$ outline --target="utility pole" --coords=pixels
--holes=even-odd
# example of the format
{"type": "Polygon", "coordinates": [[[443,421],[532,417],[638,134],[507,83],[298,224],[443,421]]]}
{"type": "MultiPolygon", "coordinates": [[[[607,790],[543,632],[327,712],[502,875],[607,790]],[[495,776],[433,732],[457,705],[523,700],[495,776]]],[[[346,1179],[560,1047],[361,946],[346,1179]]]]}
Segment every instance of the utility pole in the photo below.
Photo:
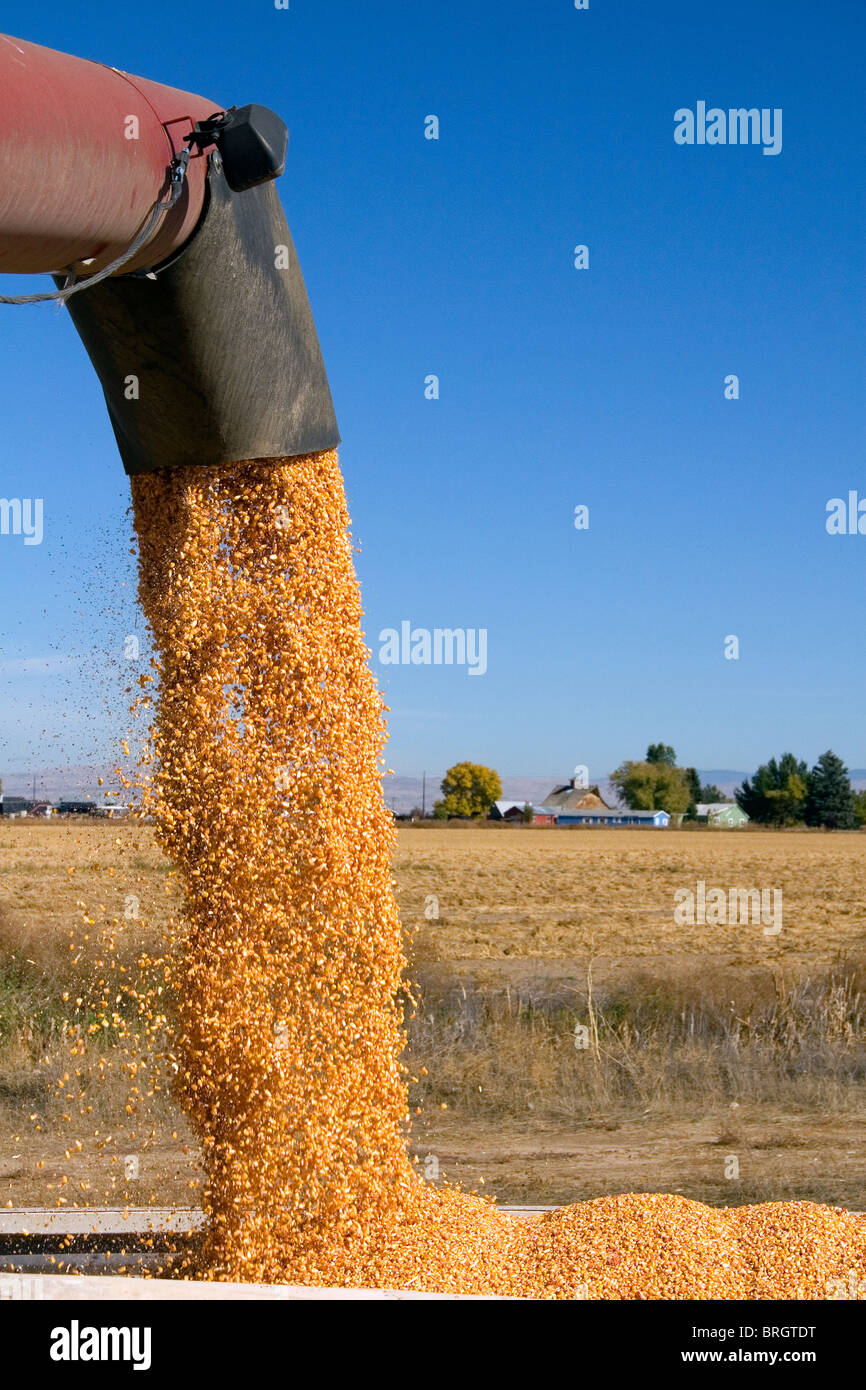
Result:
{"type": "Polygon", "coordinates": [[[426,819],[426,772],[422,772],[422,819],[426,819]]]}

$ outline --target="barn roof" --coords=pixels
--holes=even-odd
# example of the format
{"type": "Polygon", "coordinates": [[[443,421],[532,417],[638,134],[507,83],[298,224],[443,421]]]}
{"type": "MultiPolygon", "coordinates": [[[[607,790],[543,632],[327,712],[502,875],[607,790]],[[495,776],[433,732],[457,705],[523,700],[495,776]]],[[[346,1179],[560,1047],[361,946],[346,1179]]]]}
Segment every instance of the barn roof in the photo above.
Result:
{"type": "Polygon", "coordinates": [[[571,779],[568,783],[555,787],[545,799],[543,805],[563,809],[588,809],[593,808],[610,809],[601,796],[597,785],[582,787],[575,786],[575,779],[571,779]]]}

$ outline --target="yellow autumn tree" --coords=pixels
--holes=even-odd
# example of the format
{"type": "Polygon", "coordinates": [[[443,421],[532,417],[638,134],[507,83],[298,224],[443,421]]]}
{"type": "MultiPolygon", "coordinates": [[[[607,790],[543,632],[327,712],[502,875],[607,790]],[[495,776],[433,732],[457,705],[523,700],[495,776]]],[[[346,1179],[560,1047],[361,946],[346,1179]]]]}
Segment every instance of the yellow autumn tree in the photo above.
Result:
{"type": "Polygon", "coordinates": [[[501,782],[497,771],[484,766],[466,761],[456,764],[446,772],[441,785],[443,800],[435,802],[434,814],[437,818],[458,817],[472,818],[486,815],[495,801],[501,797],[502,791],[501,782]]]}

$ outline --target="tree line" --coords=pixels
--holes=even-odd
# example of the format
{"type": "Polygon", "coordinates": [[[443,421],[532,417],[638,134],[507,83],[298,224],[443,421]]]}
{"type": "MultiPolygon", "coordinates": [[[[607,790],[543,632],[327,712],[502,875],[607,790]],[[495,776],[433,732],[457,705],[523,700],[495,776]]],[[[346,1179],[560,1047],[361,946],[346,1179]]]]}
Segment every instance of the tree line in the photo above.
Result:
{"type": "MultiPolygon", "coordinates": [[[[753,822],[781,827],[801,824],[832,829],[854,829],[866,823],[866,792],[853,790],[845,764],[832,750],[825,751],[812,768],[789,752],[767,761],[734,792],[734,800],[753,822]]],[[[714,785],[702,785],[695,769],[677,766],[674,748],[664,744],[651,744],[643,761],[626,761],[611,774],[611,781],[630,809],[663,810],[688,819],[697,816],[697,804],[728,801],[714,785]]]]}
{"type": "MultiPolygon", "coordinates": [[[[825,751],[811,769],[789,752],[767,761],[734,792],[734,800],[753,822],[780,827],[802,824],[831,829],[854,829],[866,823],[866,791],[853,790],[845,763],[831,750],[825,751]]],[[[731,802],[716,785],[703,783],[696,769],[678,765],[674,747],[663,743],[650,744],[643,760],[625,760],[609,777],[625,805],[634,810],[662,810],[687,820],[696,818],[698,804],[731,802]]],[[[485,816],[502,793],[500,778],[494,769],[464,761],[449,769],[440,785],[444,798],[433,805],[436,818],[485,816]]]]}
{"type": "Polygon", "coordinates": [[[811,769],[789,752],[761,766],[751,779],[746,779],[736,793],[737,802],[753,821],[781,826],[802,823],[809,826],[823,826],[830,829],[853,829],[866,823],[866,791],[856,791],[852,788],[846,766],[832,750],[826,750],[811,769]]]}

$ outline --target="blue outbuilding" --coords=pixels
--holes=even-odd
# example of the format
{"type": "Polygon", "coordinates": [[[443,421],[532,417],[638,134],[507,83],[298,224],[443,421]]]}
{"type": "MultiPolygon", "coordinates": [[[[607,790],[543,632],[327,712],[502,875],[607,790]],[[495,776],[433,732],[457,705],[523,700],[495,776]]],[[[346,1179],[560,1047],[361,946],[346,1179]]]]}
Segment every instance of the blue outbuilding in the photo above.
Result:
{"type": "Polygon", "coordinates": [[[563,811],[556,814],[556,825],[565,827],[590,825],[659,828],[668,827],[670,820],[670,814],[662,810],[648,810],[644,811],[627,809],[622,810],[589,808],[584,810],[563,811]]]}

